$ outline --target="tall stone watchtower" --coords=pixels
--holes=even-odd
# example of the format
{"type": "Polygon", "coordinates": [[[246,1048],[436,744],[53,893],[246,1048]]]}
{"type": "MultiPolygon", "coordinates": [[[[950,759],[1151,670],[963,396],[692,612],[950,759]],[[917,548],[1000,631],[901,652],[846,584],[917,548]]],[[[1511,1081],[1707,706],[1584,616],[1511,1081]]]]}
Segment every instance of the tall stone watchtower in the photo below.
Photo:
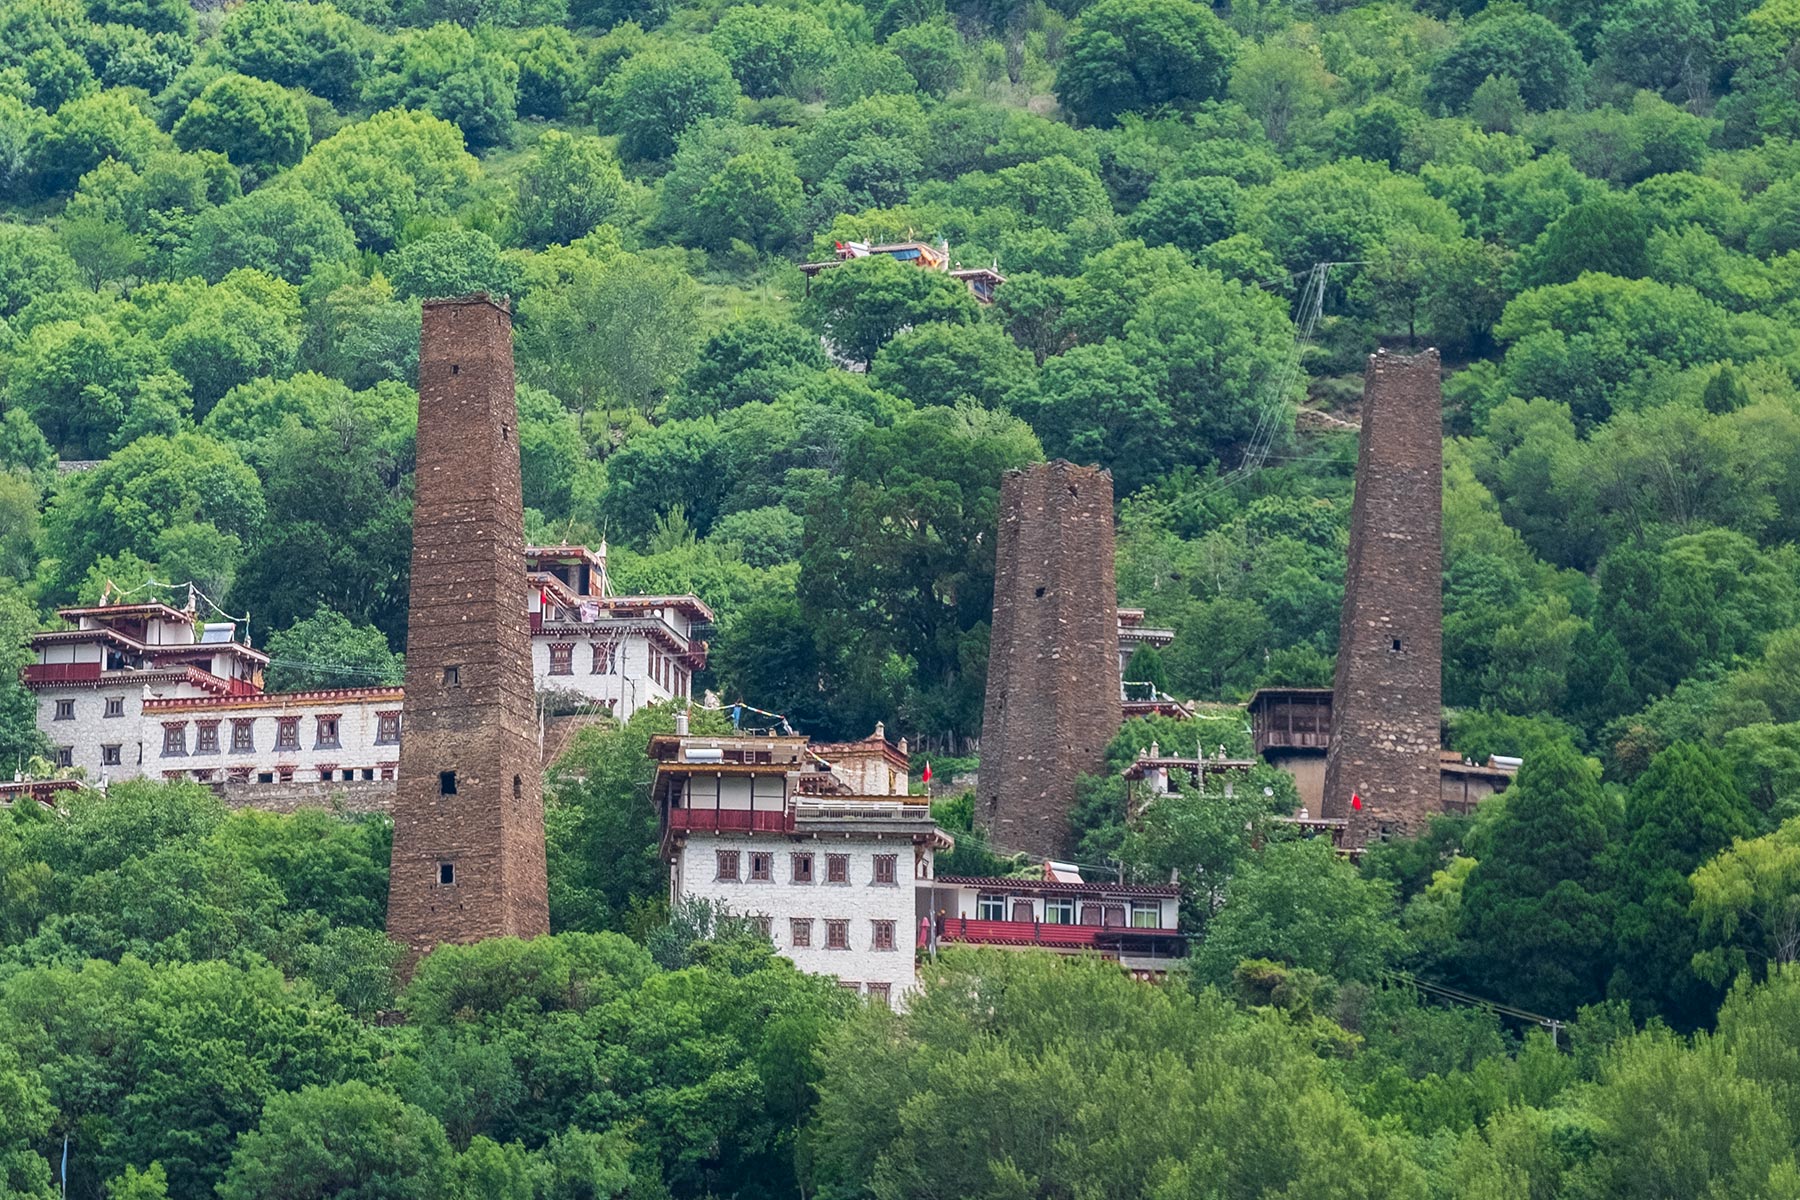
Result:
{"type": "Polygon", "coordinates": [[[1410,836],[1423,830],[1430,814],[1441,809],[1439,770],[1442,633],[1442,403],[1439,353],[1429,350],[1413,357],[1378,353],[1370,358],[1365,379],[1362,422],[1324,788],[1323,816],[1350,820],[1346,843],[1359,846],[1387,835],[1410,836]]]}
{"type": "Polygon", "coordinates": [[[1075,802],[1077,775],[1103,770],[1105,747],[1119,729],[1121,717],[1112,479],[1107,471],[1058,461],[1007,472],[1002,481],[998,528],[995,590],[982,735],[977,818],[997,847],[1050,857],[1067,853],[1070,841],[1068,818],[1075,802]]]}
{"type": "Polygon", "coordinates": [[[388,933],[407,947],[411,962],[441,942],[472,942],[495,936],[530,937],[548,932],[545,840],[523,557],[522,503],[510,318],[507,306],[482,296],[424,303],[419,372],[419,414],[402,743],[395,800],[388,933]]]}

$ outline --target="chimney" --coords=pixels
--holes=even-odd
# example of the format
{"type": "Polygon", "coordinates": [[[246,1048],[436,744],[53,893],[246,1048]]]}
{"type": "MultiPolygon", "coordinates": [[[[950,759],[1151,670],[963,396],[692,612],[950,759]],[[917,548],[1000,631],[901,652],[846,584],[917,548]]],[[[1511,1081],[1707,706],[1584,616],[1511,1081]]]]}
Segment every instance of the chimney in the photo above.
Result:
{"type": "Polygon", "coordinates": [[[686,737],[689,733],[689,718],[687,710],[683,709],[677,711],[675,715],[675,732],[677,736],[686,737]]]}

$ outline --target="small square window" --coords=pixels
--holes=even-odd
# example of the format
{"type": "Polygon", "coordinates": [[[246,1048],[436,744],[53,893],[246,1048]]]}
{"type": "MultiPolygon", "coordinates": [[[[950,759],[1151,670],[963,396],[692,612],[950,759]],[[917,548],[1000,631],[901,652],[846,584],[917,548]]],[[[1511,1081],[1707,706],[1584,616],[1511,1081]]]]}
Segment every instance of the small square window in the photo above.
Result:
{"type": "Polygon", "coordinates": [[[446,687],[460,687],[460,665],[452,665],[442,668],[442,684],[446,687]]]}
{"type": "Polygon", "coordinates": [[[295,772],[295,768],[289,766],[278,768],[277,774],[280,782],[285,783],[290,783],[294,780],[295,772]]]}
{"type": "Polygon", "coordinates": [[[1006,896],[996,894],[983,894],[978,896],[977,905],[977,919],[983,920],[1002,921],[1007,920],[1006,907],[1006,896]]]}
{"type": "Polygon", "coordinates": [[[572,643],[559,643],[549,645],[549,674],[554,675],[569,675],[573,673],[572,663],[574,647],[572,643]]]}
{"type": "Polygon", "coordinates": [[[596,643],[591,645],[591,659],[590,674],[608,674],[613,673],[614,665],[614,647],[596,643]]]}
{"type": "Polygon", "coordinates": [[[231,751],[238,752],[254,752],[254,719],[233,719],[232,724],[231,751]]]}
{"type": "Polygon", "coordinates": [[[54,719],[60,721],[74,719],[74,699],[60,699],[55,702],[54,719]]]}
{"type": "Polygon", "coordinates": [[[277,722],[277,732],[275,746],[276,751],[288,751],[300,749],[299,730],[300,717],[278,717],[277,722]]]}
{"type": "Polygon", "coordinates": [[[812,931],[813,921],[809,918],[790,918],[791,945],[795,948],[809,948],[812,944],[812,931]]]}
{"type": "Polygon", "coordinates": [[[195,753],[217,753],[219,749],[218,731],[219,721],[197,721],[196,726],[195,753]]]}
{"type": "Polygon", "coordinates": [[[768,881],[772,879],[773,852],[750,852],[750,879],[754,881],[768,881]]]}
{"type": "Polygon", "coordinates": [[[845,950],[849,948],[848,932],[849,920],[826,920],[826,948],[834,950],[845,950]]]}
{"type": "Polygon", "coordinates": [[[124,697],[108,697],[105,702],[104,716],[108,718],[123,717],[124,713],[124,697]]]}
{"type": "Polygon", "coordinates": [[[401,714],[397,712],[382,712],[377,714],[378,720],[376,739],[376,744],[397,744],[400,740],[400,728],[401,714]]]}
{"type": "Polygon", "coordinates": [[[315,748],[329,748],[334,749],[340,747],[339,717],[335,716],[321,716],[316,718],[315,739],[315,748]]]}
{"type": "Polygon", "coordinates": [[[1391,640],[1391,651],[1397,653],[1402,651],[1402,640],[1397,638],[1391,640]]]}
{"type": "Polygon", "coordinates": [[[73,767],[73,746],[63,746],[56,749],[56,759],[58,767],[73,767]]]}
{"type": "Polygon", "coordinates": [[[1056,898],[1047,898],[1044,903],[1044,924],[1071,925],[1075,924],[1075,901],[1068,897],[1058,897],[1056,898]]]}
{"type": "Polygon", "coordinates": [[[274,772],[258,772],[256,778],[258,784],[272,784],[275,780],[274,772]]]}
{"type": "Polygon", "coordinates": [[[827,854],[827,882],[837,884],[848,883],[848,855],[842,854],[827,854]]]}
{"type": "Polygon", "coordinates": [[[894,885],[897,881],[897,855],[891,854],[881,854],[874,856],[874,883],[878,885],[894,885]]]}
{"type": "Polygon", "coordinates": [[[765,915],[757,915],[750,918],[762,938],[767,939],[772,939],[772,918],[765,915]]]}
{"type": "Polygon", "coordinates": [[[111,766],[122,765],[122,746],[117,744],[102,745],[102,765],[111,766]]]}
{"type": "Polygon", "coordinates": [[[440,772],[440,795],[452,795],[457,794],[457,776],[454,770],[440,772]]]}
{"type": "Polygon", "coordinates": [[[814,866],[813,855],[809,853],[793,853],[791,857],[791,882],[809,884],[814,881],[814,866]]]}
{"type": "Polygon", "coordinates": [[[721,850],[716,852],[716,881],[739,881],[740,853],[736,851],[727,851],[721,850]]]}
{"type": "Polygon", "coordinates": [[[186,754],[186,723],[181,723],[164,725],[164,739],[162,751],[163,756],[178,756],[186,754]]]}
{"type": "Polygon", "coordinates": [[[441,861],[438,865],[438,885],[443,886],[450,886],[456,884],[455,863],[441,861]]]}
{"type": "Polygon", "coordinates": [[[396,767],[392,765],[383,765],[380,769],[380,779],[383,781],[391,781],[396,779],[396,767]]]}
{"type": "Polygon", "coordinates": [[[871,922],[872,948],[878,951],[890,951],[895,949],[895,922],[891,920],[875,920],[871,922]]]}
{"type": "Polygon", "coordinates": [[[872,1002],[878,1002],[891,1008],[891,983],[875,983],[871,982],[867,986],[867,997],[872,1002]]]}

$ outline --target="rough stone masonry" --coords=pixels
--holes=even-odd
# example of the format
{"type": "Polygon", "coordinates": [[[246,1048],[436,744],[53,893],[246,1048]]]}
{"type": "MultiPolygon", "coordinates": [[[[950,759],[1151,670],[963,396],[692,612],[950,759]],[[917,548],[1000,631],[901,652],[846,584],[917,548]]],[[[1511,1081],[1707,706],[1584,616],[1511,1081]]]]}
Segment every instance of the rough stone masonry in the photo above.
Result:
{"type": "Polygon", "coordinates": [[[1439,354],[1434,348],[1414,357],[1376,353],[1368,363],[1324,789],[1323,816],[1349,819],[1346,845],[1359,846],[1386,836],[1409,836],[1423,831],[1430,814],[1441,807],[1438,756],[1440,742],[1442,629],[1442,408],[1439,354]]]}
{"type": "Polygon", "coordinates": [[[1075,803],[1077,776],[1103,770],[1105,749],[1121,723],[1112,479],[1105,470],[1058,461],[1007,472],[1002,481],[998,526],[995,591],[982,735],[977,817],[996,848],[1059,857],[1070,849],[1069,815],[1075,803]]]}
{"type": "Polygon", "coordinates": [[[441,942],[466,943],[497,936],[530,937],[548,932],[545,842],[523,559],[523,514],[509,310],[484,295],[424,304],[419,371],[419,417],[402,741],[395,798],[388,931],[408,948],[409,964],[441,942]]]}

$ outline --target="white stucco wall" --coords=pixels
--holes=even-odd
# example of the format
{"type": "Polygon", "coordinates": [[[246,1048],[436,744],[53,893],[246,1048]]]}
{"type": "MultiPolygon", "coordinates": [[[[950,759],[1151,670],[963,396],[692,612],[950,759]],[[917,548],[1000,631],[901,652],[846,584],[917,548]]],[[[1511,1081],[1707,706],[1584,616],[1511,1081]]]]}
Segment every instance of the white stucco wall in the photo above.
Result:
{"type": "Polygon", "coordinates": [[[846,983],[888,983],[895,1001],[916,986],[915,953],[917,922],[914,897],[915,848],[909,838],[868,839],[767,837],[693,834],[678,852],[672,872],[672,891],[675,899],[702,898],[727,905],[736,914],[769,916],[771,937],[777,951],[808,973],[831,975],[846,983]],[[749,881],[751,851],[774,853],[772,881],[749,881]],[[848,920],[848,950],[826,949],[826,920],[848,920]],[[797,884],[791,880],[791,854],[812,853],[814,882],[797,884]],[[896,855],[896,883],[874,884],[874,857],[879,853],[896,855]],[[848,854],[849,881],[842,884],[827,883],[826,854],[848,854]],[[739,851],[739,881],[716,879],[719,850],[739,851]],[[872,921],[891,920],[895,926],[895,948],[875,951],[872,921]],[[790,921],[794,918],[812,919],[811,947],[794,947],[790,921]]]}

